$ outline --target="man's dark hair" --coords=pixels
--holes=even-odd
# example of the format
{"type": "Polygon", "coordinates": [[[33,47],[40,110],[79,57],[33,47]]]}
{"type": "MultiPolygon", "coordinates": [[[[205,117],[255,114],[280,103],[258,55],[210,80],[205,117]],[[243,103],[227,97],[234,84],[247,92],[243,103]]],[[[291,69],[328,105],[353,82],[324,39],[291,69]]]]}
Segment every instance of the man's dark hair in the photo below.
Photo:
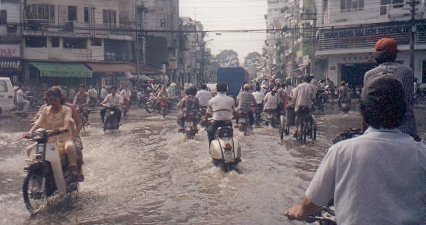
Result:
{"type": "Polygon", "coordinates": [[[406,110],[405,96],[403,87],[400,81],[392,76],[387,74],[382,74],[376,78],[372,78],[371,80],[367,81],[365,86],[362,91],[361,98],[361,104],[360,108],[366,123],[370,126],[377,129],[383,128],[387,129],[391,129],[399,127],[404,117],[406,110]]]}
{"type": "Polygon", "coordinates": [[[228,88],[226,84],[224,83],[218,83],[216,87],[217,87],[217,92],[227,92],[228,88]]]}
{"type": "Polygon", "coordinates": [[[260,86],[256,86],[255,89],[258,93],[261,89],[261,87],[260,86]]]}
{"type": "Polygon", "coordinates": [[[380,64],[388,62],[393,62],[395,61],[397,57],[397,53],[395,52],[390,52],[384,51],[382,52],[376,52],[375,55],[375,59],[378,64],[380,64]]]}
{"type": "Polygon", "coordinates": [[[195,96],[197,93],[197,89],[194,87],[189,87],[191,88],[187,88],[185,91],[186,96],[187,95],[191,95],[195,96]]]}
{"type": "Polygon", "coordinates": [[[78,87],[83,88],[85,89],[87,87],[83,84],[80,84],[81,85],[78,87]]]}
{"type": "Polygon", "coordinates": [[[312,78],[313,80],[313,76],[308,75],[304,77],[304,82],[309,82],[307,83],[311,82],[312,78]]]}
{"type": "Polygon", "coordinates": [[[109,89],[112,91],[113,89],[116,90],[118,89],[114,86],[113,86],[109,89]]]}
{"type": "Polygon", "coordinates": [[[203,83],[200,85],[200,89],[207,89],[207,85],[203,83]]]}

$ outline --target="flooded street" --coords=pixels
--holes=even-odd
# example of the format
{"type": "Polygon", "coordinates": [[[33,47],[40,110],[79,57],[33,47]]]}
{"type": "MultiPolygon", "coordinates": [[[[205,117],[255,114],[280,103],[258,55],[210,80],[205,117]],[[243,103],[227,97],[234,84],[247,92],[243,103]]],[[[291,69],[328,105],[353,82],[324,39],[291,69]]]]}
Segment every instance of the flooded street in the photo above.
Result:
{"type": "MultiPolygon", "coordinates": [[[[123,125],[117,133],[105,134],[101,128],[97,112],[90,115],[92,123],[82,134],[84,149],[84,168],[85,180],[75,198],[52,202],[47,209],[31,218],[23,203],[21,187],[25,176],[23,169],[25,165],[25,149],[31,142],[19,139],[23,131],[29,129],[25,122],[15,123],[7,122],[10,118],[0,118],[0,224],[304,224],[299,222],[291,222],[282,214],[287,208],[299,202],[321,160],[334,137],[344,130],[353,127],[359,127],[361,116],[355,111],[351,111],[347,116],[328,109],[329,114],[317,115],[318,137],[316,142],[302,146],[296,142],[294,138],[286,137],[284,141],[280,142],[277,130],[267,127],[255,128],[254,134],[245,137],[238,133],[236,134],[242,145],[242,162],[238,165],[239,173],[234,171],[226,173],[212,164],[208,151],[207,134],[202,130],[193,141],[186,141],[182,134],[178,133],[174,114],[168,115],[164,120],[159,114],[148,114],[144,111],[137,109],[130,112],[129,116],[122,121],[123,125]]],[[[426,140],[425,106],[416,106],[418,128],[422,138],[426,140]]]]}

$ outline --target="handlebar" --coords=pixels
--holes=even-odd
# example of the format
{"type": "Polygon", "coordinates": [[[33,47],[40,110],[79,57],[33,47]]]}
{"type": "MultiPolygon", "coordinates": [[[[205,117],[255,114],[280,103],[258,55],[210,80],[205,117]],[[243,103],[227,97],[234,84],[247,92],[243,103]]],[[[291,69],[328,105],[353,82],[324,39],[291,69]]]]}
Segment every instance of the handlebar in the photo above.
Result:
{"type": "Polygon", "coordinates": [[[46,130],[42,128],[40,128],[35,131],[31,133],[27,133],[23,138],[35,140],[43,139],[41,138],[45,137],[50,137],[58,135],[65,133],[69,131],[69,129],[62,129],[46,130]]]}

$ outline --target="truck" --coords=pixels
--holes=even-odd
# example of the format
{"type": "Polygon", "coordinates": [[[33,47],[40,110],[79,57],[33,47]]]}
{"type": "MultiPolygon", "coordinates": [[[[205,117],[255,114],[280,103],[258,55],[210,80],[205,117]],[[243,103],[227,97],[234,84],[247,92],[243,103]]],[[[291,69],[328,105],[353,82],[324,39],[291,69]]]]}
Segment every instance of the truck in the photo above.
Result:
{"type": "Polygon", "coordinates": [[[239,67],[223,67],[218,69],[217,74],[217,82],[219,83],[223,83],[227,84],[228,88],[228,90],[227,95],[231,96],[235,98],[237,97],[243,84],[249,80],[248,72],[243,68],[239,67]]]}

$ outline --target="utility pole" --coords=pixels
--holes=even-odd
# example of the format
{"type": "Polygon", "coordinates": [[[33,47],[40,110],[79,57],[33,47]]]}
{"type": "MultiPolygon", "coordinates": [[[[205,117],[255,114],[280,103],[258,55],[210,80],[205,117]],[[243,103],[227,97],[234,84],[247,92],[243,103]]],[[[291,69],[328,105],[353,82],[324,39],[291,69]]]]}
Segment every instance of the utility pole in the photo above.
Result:
{"type": "Polygon", "coordinates": [[[408,0],[407,3],[410,7],[411,18],[410,21],[411,28],[410,37],[410,63],[409,61],[410,66],[413,71],[415,70],[414,65],[415,42],[416,26],[415,14],[417,10],[416,6],[420,3],[418,0],[408,0]]]}

